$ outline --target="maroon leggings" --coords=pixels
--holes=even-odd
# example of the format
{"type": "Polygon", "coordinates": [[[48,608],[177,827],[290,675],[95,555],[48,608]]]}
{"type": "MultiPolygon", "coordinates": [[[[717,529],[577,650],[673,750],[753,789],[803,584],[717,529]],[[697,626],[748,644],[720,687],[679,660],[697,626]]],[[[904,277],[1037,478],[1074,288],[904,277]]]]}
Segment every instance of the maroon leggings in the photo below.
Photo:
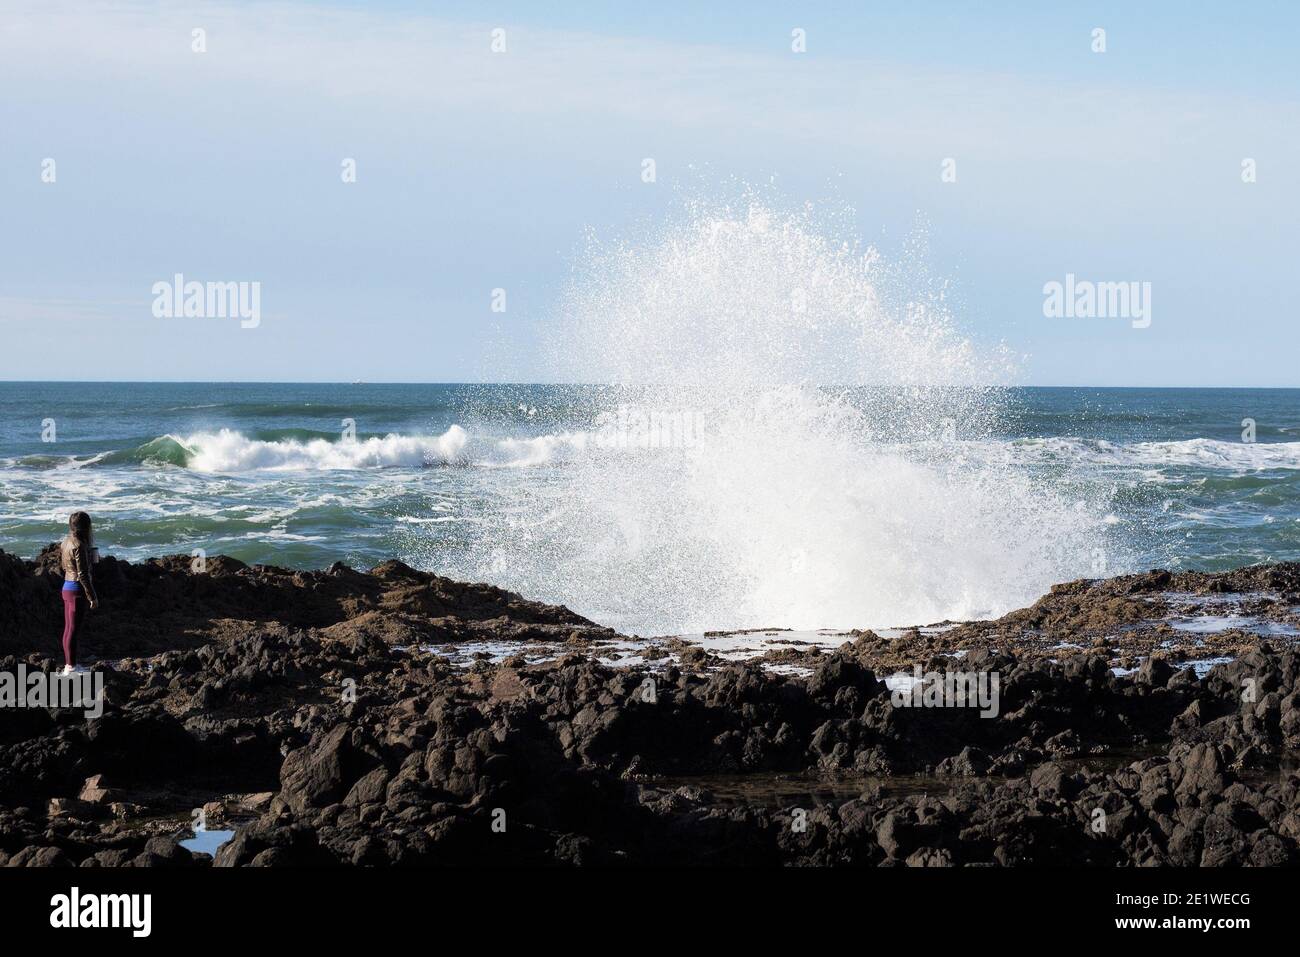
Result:
{"type": "Polygon", "coordinates": [[[62,642],[65,664],[72,666],[76,665],[77,639],[86,606],[82,591],[62,591],[64,614],[64,628],[62,642]]]}

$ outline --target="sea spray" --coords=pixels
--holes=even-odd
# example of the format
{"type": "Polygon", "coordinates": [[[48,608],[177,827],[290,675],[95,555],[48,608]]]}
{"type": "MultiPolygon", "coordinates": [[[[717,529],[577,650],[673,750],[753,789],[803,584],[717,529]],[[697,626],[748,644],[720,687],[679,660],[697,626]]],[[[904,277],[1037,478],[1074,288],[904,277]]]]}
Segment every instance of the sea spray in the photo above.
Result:
{"type": "Polygon", "coordinates": [[[694,427],[690,443],[592,443],[557,474],[519,488],[513,506],[485,531],[485,548],[453,571],[566,604],[603,622],[641,633],[763,626],[876,626],[998,614],[1038,596],[1052,583],[1086,574],[1105,543],[1104,508],[964,451],[995,431],[1010,365],[999,349],[980,349],[958,333],[942,297],[923,289],[910,298],[897,296],[898,266],[886,267],[878,253],[826,230],[805,211],[789,215],[752,201],[735,210],[697,207],[642,242],[591,246],[549,337],[549,364],[555,379],[609,383],[604,421],[624,410],[689,409],[694,427]]]}

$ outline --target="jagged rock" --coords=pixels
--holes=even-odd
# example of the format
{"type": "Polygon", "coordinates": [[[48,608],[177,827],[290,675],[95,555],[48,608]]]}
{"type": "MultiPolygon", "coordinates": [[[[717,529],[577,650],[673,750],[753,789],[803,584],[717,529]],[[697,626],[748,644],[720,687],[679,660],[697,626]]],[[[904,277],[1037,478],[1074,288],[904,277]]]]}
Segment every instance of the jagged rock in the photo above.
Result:
{"type": "Polygon", "coordinates": [[[86,779],[79,795],[79,800],[93,804],[112,803],[118,792],[111,789],[105,783],[105,775],[98,774],[86,779]]]}
{"type": "MultiPolygon", "coordinates": [[[[908,653],[928,671],[954,667],[919,629],[889,641],[865,631],[834,653],[807,658],[812,673],[802,678],[704,654],[654,670],[642,664],[616,669],[594,660],[583,641],[602,630],[572,614],[482,586],[459,585],[391,561],[367,573],[336,565],[327,572],[290,572],[210,558],[208,575],[191,575],[187,559],[106,566],[104,604],[147,624],[105,673],[109,700],[99,719],[20,712],[0,726],[0,865],[233,866],[577,864],[1198,865],[1295,864],[1300,833],[1300,776],[1260,779],[1243,769],[1280,768],[1300,733],[1300,661],[1290,648],[1264,645],[1204,678],[1151,659],[1132,676],[1110,673],[1111,642],[1056,660],[1017,647],[1015,629],[1103,628],[1159,603],[1160,588],[1211,589],[1221,579],[1160,573],[1063,586],[1029,609],[947,631],[970,651],[960,668],[999,674],[1001,699],[995,716],[964,707],[896,707],[875,664],[908,653]],[[451,637],[562,638],[565,657],[539,663],[521,654],[464,669],[406,645],[451,637]],[[198,807],[214,819],[228,807],[237,832],[210,860],[175,843],[198,807]],[[817,773],[837,777],[852,799],[791,797],[779,784],[817,773]],[[928,795],[851,784],[859,775],[928,774],[928,795]],[[659,775],[684,775],[720,784],[655,787],[659,775]],[[1105,755],[1131,748],[1148,756],[1118,768],[1105,755]],[[806,829],[793,828],[795,804],[803,809],[806,829]]],[[[0,553],[0,634],[34,640],[58,591],[49,556],[27,564],[0,553]]],[[[1300,572],[1225,573],[1224,582],[1300,585],[1300,572]]],[[[99,638],[117,640],[127,620],[104,614],[99,638]]]]}
{"type": "Polygon", "coordinates": [[[374,762],[375,758],[359,745],[360,731],[347,724],[339,724],[325,734],[316,736],[305,746],[290,752],[285,759],[281,771],[281,793],[289,807],[300,815],[310,808],[324,807],[342,800],[348,790],[374,762]]]}
{"type": "Polygon", "coordinates": [[[53,798],[47,804],[47,814],[50,818],[67,817],[75,817],[84,818],[93,816],[96,812],[95,806],[88,801],[74,798],[53,798]]]}

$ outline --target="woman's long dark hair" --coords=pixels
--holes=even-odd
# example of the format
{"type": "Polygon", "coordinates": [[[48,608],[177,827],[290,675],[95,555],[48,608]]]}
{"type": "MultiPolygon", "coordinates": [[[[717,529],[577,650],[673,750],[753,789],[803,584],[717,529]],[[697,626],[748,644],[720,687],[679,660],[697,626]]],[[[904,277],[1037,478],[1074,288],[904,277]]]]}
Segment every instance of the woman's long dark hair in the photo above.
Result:
{"type": "Polygon", "coordinates": [[[85,511],[78,511],[71,514],[69,519],[70,539],[86,548],[93,547],[93,537],[92,522],[90,517],[85,511]]]}

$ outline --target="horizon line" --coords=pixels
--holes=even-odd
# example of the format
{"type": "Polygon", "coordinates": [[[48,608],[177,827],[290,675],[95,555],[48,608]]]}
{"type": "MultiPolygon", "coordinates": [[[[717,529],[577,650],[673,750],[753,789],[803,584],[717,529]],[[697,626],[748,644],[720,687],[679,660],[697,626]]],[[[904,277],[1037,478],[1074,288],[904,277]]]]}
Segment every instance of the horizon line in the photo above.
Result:
{"type": "MultiPolygon", "coordinates": [[[[200,380],[178,379],[167,380],[125,379],[82,380],[78,379],[41,379],[25,380],[0,378],[0,385],[266,385],[309,386],[313,385],[364,386],[381,385],[404,386],[531,386],[596,387],[614,388],[683,387],[681,383],[632,384],[620,383],[537,381],[532,382],[491,380],[461,381],[351,380],[200,380]]],[[[1299,385],[1102,385],[1068,384],[963,385],[937,384],[936,388],[1007,389],[1173,390],[1221,391],[1300,391],[1299,385]]],[[[856,385],[846,388],[887,388],[891,386],[856,385]]],[[[835,384],[818,384],[818,387],[845,388],[835,384]]],[[[899,384],[899,388],[912,387],[899,384]]]]}

